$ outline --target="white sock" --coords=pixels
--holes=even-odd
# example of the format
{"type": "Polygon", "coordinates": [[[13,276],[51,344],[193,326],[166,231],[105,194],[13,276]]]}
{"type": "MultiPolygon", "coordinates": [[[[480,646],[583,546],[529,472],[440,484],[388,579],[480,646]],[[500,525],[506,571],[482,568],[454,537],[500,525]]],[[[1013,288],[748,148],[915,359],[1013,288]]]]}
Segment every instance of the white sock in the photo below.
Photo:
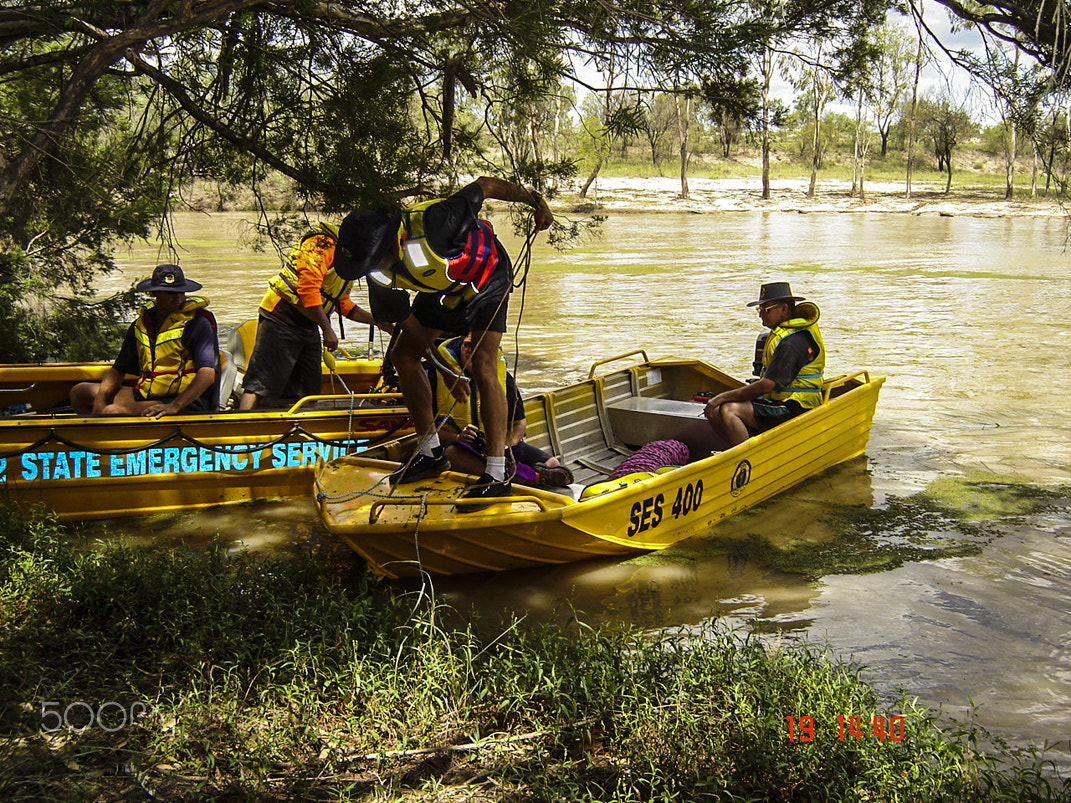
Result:
{"type": "Polygon", "coordinates": [[[503,481],[505,478],[505,455],[496,457],[488,457],[486,461],[486,471],[491,477],[497,481],[503,481]]]}
{"type": "Polygon", "coordinates": [[[430,457],[436,457],[436,450],[440,449],[440,440],[437,432],[435,432],[426,439],[422,444],[419,450],[419,452],[430,457]]]}

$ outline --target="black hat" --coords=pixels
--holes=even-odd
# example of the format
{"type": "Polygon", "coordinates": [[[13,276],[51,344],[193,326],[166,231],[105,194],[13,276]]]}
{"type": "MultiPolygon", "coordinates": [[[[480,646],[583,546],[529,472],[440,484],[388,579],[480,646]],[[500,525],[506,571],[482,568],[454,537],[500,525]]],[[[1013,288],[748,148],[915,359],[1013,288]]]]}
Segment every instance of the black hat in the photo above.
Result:
{"type": "Polygon", "coordinates": [[[136,285],[135,290],[139,292],[168,292],[183,293],[196,291],[202,288],[202,284],[186,279],[182,270],[178,265],[170,264],[164,264],[156,267],[151,278],[143,280],[136,285]]]}
{"type": "Polygon", "coordinates": [[[764,303],[776,301],[790,301],[794,302],[806,300],[802,297],[793,296],[788,282],[775,282],[761,285],[759,300],[747,304],[748,307],[757,306],[764,303]]]}
{"type": "Polygon", "coordinates": [[[389,206],[383,206],[374,210],[360,214],[353,212],[344,218],[339,228],[333,267],[341,278],[350,281],[364,277],[382,258],[392,244],[396,246],[401,213],[389,206]]]}

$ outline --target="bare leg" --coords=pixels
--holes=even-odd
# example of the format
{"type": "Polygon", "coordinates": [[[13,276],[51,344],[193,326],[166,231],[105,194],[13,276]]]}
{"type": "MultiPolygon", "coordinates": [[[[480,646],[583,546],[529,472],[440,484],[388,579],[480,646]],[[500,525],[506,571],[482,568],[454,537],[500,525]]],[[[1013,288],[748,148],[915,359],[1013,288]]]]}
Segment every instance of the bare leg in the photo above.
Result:
{"type": "Polygon", "coordinates": [[[507,406],[505,388],[499,379],[498,373],[499,349],[502,337],[501,333],[489,331],[475,331],[471,334],[476,347],[473,353],[471,369],[478,391],[481,418],[487,438],[489,456],[500,456],[505,455],[507,422],[507,406]]]}
{"type": "Polygon", "coordinates": [[[742,443],[750,437],[749,426],[754,428],[756,424],[752,403],[748,402],[731,402],[724,404],[719,407],[715,416],[709,420],[716,434],[725,439],[731,447],[742,443]]]}
{"type": "Polygon", "coordinates": [[[431,387],[422,363],[423,356],[440,332],[422,326],[413,315],[402,322],[402,330],[391,353],[405,403],[413,420],[418,433],[423,439],[436,432],[431,387]]]}
{"type": "Polygon", "coordinates": [[[100,383],[96,382],[82,382],[75,385],[70,392],[70,402],[75,413],[83,416],[87,416],[93,414],[93,407],[95,399],[100,387],[100,383]]]}

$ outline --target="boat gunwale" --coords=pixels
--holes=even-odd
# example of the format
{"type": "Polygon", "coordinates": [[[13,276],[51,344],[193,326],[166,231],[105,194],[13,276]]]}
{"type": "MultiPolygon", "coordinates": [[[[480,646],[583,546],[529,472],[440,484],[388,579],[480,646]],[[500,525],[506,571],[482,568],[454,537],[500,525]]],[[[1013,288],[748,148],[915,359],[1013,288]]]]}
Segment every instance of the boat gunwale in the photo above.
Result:
{"type": "MultiPolygon", "coordinates": [[[[679,483],[684,475],[705,474],[718,470],[722,464],[731,465],[774,442],[791,439],[798,431],[821,426],[822,421],[841,414],[841,408],[863,402],[861,396],[879,391],[887,377],[865,369],[828,380],[835,387],[847,387],[844,391],[823,404],[765,432],[756,435],[738,445],[656,475],[632,483],[620,489],[582,499],[576,499],[540,489],[526,489],[556,496],[566,503],[549,510],[523,510],[497,511],[491,508],[451,519],[419,519],[403,522],[343,522],[334,520],[327,508],[330,500],[318,499],[321,515],[339,536],[359,537],[377,533],[387,536],[409,535],[419,528],[445,533],[471,530],[476,523],[481,530],[491,530],[507,524],[537,525],[548,520],[560,520],[569,526],[568,519],[588,515],[602,507],[616,507],[622,504],[622,492],[631,496],[645,496],[679,483]]],[[[621,369],[612,373],[634,372],[641,368],[674,365],[701,367],[722,374],[721,370],[699,360],[683,358],[664,358],[621,369]]],[[[533,403],[543,403],[547,395],[588,387],[593,394],[605,374],[531,397],[533,403]]],[[[398,462],[357,455],[342,456],[338,461],[355,462],[364,466],[374,463],[383,470],[393,470],[401,466],[398,462]]],[[[642,551],[658,547],[645,547],[634,541],[583,531],[590,535],[625,547],[642,551]]],[[[850,459],[865,450],[865,439],[860,451],[838,460],[831,466],[850,459]]],[[[320,477],[323,466],[316,472],[316,488],[321,492],[320,477]]],[[[357,510],[371,509],[370,504],[359,506],[357,510]]],[[[461,474],[457,475],[471,481],[472,475],[461,474]]],[[[422,498],[414,495],[414,506],[422,498]]],[[[873,410],[866,418],[872,423],[873,410]]]]}

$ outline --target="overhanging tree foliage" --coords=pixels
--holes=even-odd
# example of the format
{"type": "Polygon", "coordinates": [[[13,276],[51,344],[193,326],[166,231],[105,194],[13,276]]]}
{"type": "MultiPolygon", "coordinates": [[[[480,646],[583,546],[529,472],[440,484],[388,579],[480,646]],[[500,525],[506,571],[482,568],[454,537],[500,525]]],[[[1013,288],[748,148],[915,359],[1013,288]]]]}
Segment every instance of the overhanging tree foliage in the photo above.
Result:
{"type": "Polygon", "coordinates": [[[547,163],[537,149],[510,148],[518,117],[569,81],[583,86],[582,69],[612,59],[629,64],[626,92],[659,89],[665,76],[687,76],[686,86],[746,87],[747,69],[767,42],[839,31],[837,64],[865,57],[864,36],[894,0],[785,0],[772,15],[769,2],[722,0],[373,0],[138,0],[12,0],[0,6],[0,133],[0,322],[56,314],[47,301],[59,294],[85,296],[96,275],[111,268],[115,242],[146,236],[182,198],[183,187],[198,176],[258,192],[267,174],[286,176],[297,204],[330,213],[409,193],[438,190],[467,173],[493,170],[536,183],[567,168],[547,163]],[[471,106],[459,115],[461,93],[471,106]]]}

